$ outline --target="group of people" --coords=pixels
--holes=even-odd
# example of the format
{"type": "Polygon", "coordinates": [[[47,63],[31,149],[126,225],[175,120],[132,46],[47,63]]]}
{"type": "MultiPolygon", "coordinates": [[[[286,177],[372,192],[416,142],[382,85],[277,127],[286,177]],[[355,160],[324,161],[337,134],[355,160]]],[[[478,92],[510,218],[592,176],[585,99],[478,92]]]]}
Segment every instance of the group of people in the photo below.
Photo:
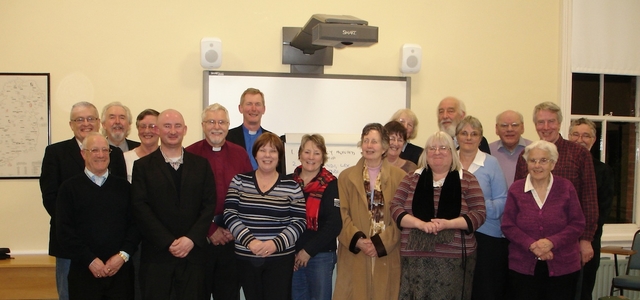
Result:
{"type": "MultiPolygon", "coordinates": [[[[404,178],[390,204],[390,212],[402,232],[399,243],[401,251],[400,299],[591,299],[599,262],[602,227],[609,212],[614,193],[612,170],[589,153],[596,139],[595,123],[585,119],[573,120],[568,141],[559,134],[562,115],[560,108],[552,102],[542,102],[533,109],[533,122],[541,140],[532,142],[520,137],[524,131],[524,120],[520,113],[513,111],[502,112],[496,118],[495,130],[500,139],[490,144],[483,138],[483,126],[477,118],[467,115],[464,104],[456,98],[448,97],[439,102],[438,123],[440,131],[429,137],[416,171],[404,178]],[[441,234],[452,228],[461,230],[452,234],[441,234]],[[446,210],[452,213],[443,219],[446,210]],[[448,169],[441,167],[443,159],[448,169]]],[[[400,110],[393,117],[406,124],[418,123],[410,111],[400,110]]],[[[405,157],[419,151],[409,150],[405,157]]],[[[405,149],[416,148],[408,143],[405,149]]]]}
{"type": "Polygon", "coordinates": [[[284,146],[281,138],[260,126],[265,109],[264,93],[251,87],[242,94],[238,108],[243,117],[242,125],[230,129],[229,111],[218,103],[206,107],[202,113],[203,139],[185,148],[182,144],[187,128],[180,112],[170,109],[160,112],[148,108],[134,120],[140,143],[127,140],[133,120],[130,110],[118,101],[105,106],[100,117],[95,105],[83,101],[72,106],[69,124],[75,137],[46,147],[40,182],[44,205],[51,217],[49,254],[56,257],[56,278],[61,299],[239,299],[241,286],[246,299],[493,299],[571,299],[577,294],[589,300],[597,272],[602,224],[613,194],[610,168],[591,157],[588,151],[595,141],[595,125],[583,119],[572,122],[570,142],[558,135],[563,116],[556,104],[545,102],[535,107],[533,120],[541,140],[532,143],[521,137],[525,127],[522,114],[507,110],[496,117],[495,131],[501,139],[489,145],[483,135],[483,126],[477,118],[467,115],[463,101],[448,96],[437,106],[439,131],[428,137],[424,148],[408,142],[417,136],[418,119],[410,109],[399,109],[386,124],[370,123],[363,128],[358,144],[362,157],[337,177],[325,168],[328,156],[324,138],[318,134],[303,135],[298,152],[300,164],[292,174],[283,174],[284,146]],[[337,270],[334,290],[332,275],[337,270]]]}

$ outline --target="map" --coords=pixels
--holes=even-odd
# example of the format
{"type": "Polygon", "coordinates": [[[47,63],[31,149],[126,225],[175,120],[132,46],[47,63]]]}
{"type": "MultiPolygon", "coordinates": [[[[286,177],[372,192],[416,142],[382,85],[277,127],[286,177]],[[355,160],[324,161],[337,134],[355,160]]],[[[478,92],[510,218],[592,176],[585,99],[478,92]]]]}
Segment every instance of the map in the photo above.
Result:
{"type": "Polygon", "coordinates": [[[43,155],[49,140],[49,119],[48,115],[49,105],[49,74],[18,74],[0,73],[0,178],[18,178],[39,177],[43,155]]]}

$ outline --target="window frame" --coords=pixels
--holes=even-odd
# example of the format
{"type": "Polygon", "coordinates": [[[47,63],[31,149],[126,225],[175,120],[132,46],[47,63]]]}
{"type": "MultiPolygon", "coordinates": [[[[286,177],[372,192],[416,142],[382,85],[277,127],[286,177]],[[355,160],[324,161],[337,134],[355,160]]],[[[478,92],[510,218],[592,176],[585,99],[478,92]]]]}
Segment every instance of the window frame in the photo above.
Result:
{"type": "Polygon", "coordinates": [[[604,74],[600,74],[599,115],[571,115],[571,108],[572,77],[571,60],[571,53],[572,11],[573,0],[563,0],[560,5],[562,6],[561,35],[561,51],[560,55],[561,59],[560,74],[560,106],[563,112],[567,112],[565,119],[562,123],[560,130],[563,135],[568,137],[569,128],[572,119],[584,117],[594,121],[602,122],[602,129],[601,144],[603,142],[600,160],[603,161],[606,150],[606,130],[607,122],[615,121],[624,122],[634,122],[637,124],[636,129],[636,144],[635,155],[636,163],[634,171],[635,175],[633,209],[633,219],[632,223],[619,224],[605,224],[603,228],[602,243],[602,247],[609,246],[614,246],[629,247],[632,242],[634,234],[640,227],[640,209],[638,208],[640,179],[639,177],[640,169],[640,145],[639,136],[640,119],[638,110],[640,107],[640,75],[636,81],[636,92],[635,117],[609,116],[603,114],[603,88],[604,82],[603,78],[604,74]]]}

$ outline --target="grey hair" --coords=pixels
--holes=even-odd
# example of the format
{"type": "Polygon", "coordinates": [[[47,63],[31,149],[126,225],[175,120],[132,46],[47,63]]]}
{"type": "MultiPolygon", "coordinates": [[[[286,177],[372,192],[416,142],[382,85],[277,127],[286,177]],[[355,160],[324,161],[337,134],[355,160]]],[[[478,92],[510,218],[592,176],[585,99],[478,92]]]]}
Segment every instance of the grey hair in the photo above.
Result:
{"type": "Polygon", "coordinates": [[[474,129],[475,129],[479,130],[481,137],[483,134],[483,128],[481,122],[476,118],[470,115],[467,115],[456,127],[456,135],[459,134],[463,127],[467,126],[465,125],[469,125],[474,129]]]}
{"type": "Polygon", "coordinates": [[[90,138],[95,136],[100,137],[108,144],[107,140],[105,136],[97,132],[90,132],[84,139],[82,143],[82,149],[89,149],[87,148],[90,138]]]}
{"type": "Polygon", "coordinates": [[[203,111],[201,117],[203,122],[207,120],[205,120],[206,116],[206,113],[210,111],[212,112],[220,110],[224,111],[226,116],[227,122],[230,122],[228,110],[222,105],[218,103],[214,103],[206,107],[203,111]]]}
{"type": "MultiPolygon", "coordinates": [[[[463,101],[460,100],[454,97],[449,96],[444,98],[439,102],[438,109],[441,102],[447,99],[451,99],[455,100],[457,108],[458,108],[458,115],[462,116],[466,114],[466,107],[463,101]]],[[[439,110],[440,109],[436,110],[436,115],[438,115],[439,111],[439,110]]]]}
{"type": "MultiPolygon", "coordinates": [[[[118,106],[123,108],[125,111],[126,116],[128,124],[131,125],[132,123],[132,115],[130,110],[128,107],[117,101],[108,104],[103,108],[101,116],[101,121],[104,122],[108,119],[107,118],[106,113],[109,108],[118,106]]],[[[103,135],[106,135],[106,131],[104,127],[105,126],[102,126],[101,131],[103,135]]],[[[125,134],[125,137],[129,136],[131,128],[129,126],[129,128],[125,134]]]]}
{"type": "Polygon", "coordinates": [[[496,116],[496,123],[497,125],[500,121],[500,117],[501,119],[502,115],[508,112],[512,112],[516,114],[519,117],[520,123],[524,123],[524,119],[522,114],[519,112],[511,110],[506,110],[496,116]]]}
{"type": "Polygon", "coordinates": [[[548,102],[543,102],[535,106],[533,113],[533,122],[535,123],[537,122],[536,118],[536,114],[540,111],[543,110],[547,110],[556,113],[558,123],[562,123],[563,119],[562,113],[560,107],[556,104],[552,102],[546,101],[548,102]]]}
{"type": "Polygon", "coordinates": [[[569,132],[571,133],[574,127],[577,126],[585,124],[586,125],[589,127],[592,134],[592,137],[596,137],[596,126],[594,122],[588,119],[584,118],[578,118],[580,119],[573,120],[571,123],[569,132]]]}
{"type": "MultiPolygon", "coordinates": [[[[81,102],[75,103],[72,107],[70,114],[70,119],[74,118],[73,117],[73,110],[78,107],[80,107],[93,108],[97,114],[98,110],[97,109],[92,103],[84,101],[81,102]]],[[[95,116],[98,117],[100,116],[95,116]]]]}
{"type": "Polygon", "coordinates": [[[550,154],[550,160],[554,162],[557,162],[559,156],[556,145],[550,142],[543,140],[537,140],[525,147],[523,154],[523,158],[528,161],[528,156],[530,151],[534,149],[537,149],[545,151],[550,154]]]}

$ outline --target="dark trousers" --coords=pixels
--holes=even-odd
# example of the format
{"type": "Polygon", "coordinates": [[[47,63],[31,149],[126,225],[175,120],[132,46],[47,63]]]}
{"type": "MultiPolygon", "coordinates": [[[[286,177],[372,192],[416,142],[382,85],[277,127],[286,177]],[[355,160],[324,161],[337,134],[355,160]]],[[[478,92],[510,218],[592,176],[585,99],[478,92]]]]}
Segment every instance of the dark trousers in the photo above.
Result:
{"type": "Polygon", "coordinates": [[[137,251],[131,256],[130,262],[132,263],[134,271],[134,299],[137,300],[142,300],[142,292],[139,279],[140,277],[140,266],[141,248],[141,244],[139,244],[138,247],[137,251]]]}
{"type": "Polygon", "coordinates": [[[597,272],[599,268],[601,251],[601,242],[600,237],[602,233],[602,228],[603,227],[599,226],[599,235],[597,231],[595,237],[591,244],[594,251],[594,255],[592,259],[583,266],[581,275],[578,281],[578,285],[577,290],[580,294],[576,295],[576,299],[587,300],[591,300],[593,291],[595,284],[597,272]]]}
{"type": "Polygon", "coordinates": [[[240,280],[246,300],[289,300],[291,297],[291,291],[294,262],[294,253],[285,257],[271,260],[259,259],[244,260],[240,258],[237,261],[241,273],[240,280]]]}
{"type": "Polygon", "coordinates": [[[580,270],[566,275],[550,277],[546,261],[538,261],[535,268],[534,275],[527,275],[516,272],[509,269],[509,282],[514,299],[523,300],[566,300],[573,299],[575,295],[577,280],[580,270]]]}
{"type": "Polygon", "coordinates": [[[133,269],[130,263],[125,263],[117,273],[110,277],[104,277],[98,278],[94,277],[88,267],[76,266],[71,266],[68,277],[69,287],[69,300],[102,300],[111,299],[115,300],[119,299],[130,300],[134,299],[134,282],[133,269]]]}
{"type": "Polygon", "coordinates": [[[234,300],[240,299],[240,287],[238,267],[236,261],[235,246],[233,241],[224,245],[215,246],[211,244],[207,246],[207,261],[205,277],[205,281],[206,295],[204,299],[209,299],[213,295],[213,299],[234,300]]]}
{"type": "Polygon", "coordinates": [[[477,232],[474,233],[477,243],[477,258],[473,281],[472,299],[477,300],[485,300],[489,299],[496,300],[503,300],[506,296],[508,272],[508,247],[509,243],[506,238],[497,238],[477,232]]]}
{"type": "Polygon", "coordinates": [[[143,295],[143,299],[150,300],[172,299],[189,300],[200,300],[205,298],[205,286],[204,282],[205,272],[205,263],[191,263],[185,258],[181,259],[176,259],[170,262],[166,262],[158,263],[141,261],[140,282],[143,295]]]}

